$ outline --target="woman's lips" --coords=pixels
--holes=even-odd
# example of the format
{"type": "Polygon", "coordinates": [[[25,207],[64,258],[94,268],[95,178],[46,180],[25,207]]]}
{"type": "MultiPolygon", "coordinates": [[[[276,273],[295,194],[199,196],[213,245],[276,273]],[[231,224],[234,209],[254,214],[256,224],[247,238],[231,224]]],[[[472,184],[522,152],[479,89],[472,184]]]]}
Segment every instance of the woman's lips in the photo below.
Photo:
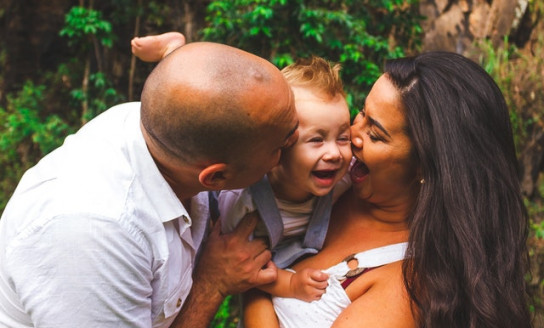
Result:
{"type": "Polygon", "coordinates": [[[350,171],[350,173],[351,179],[353,183],[357,183],[361,182],[366,179],[367,175],[368,177],[369,170],[367,166],[364,163],[357,160],[353,165],[350,171]]]}

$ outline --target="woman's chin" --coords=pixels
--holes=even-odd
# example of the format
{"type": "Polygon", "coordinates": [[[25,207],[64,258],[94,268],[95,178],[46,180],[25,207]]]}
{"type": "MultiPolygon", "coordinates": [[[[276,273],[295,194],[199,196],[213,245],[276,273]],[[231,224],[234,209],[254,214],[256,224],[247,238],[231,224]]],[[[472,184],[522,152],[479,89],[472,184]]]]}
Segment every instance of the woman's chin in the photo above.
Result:
{"type": "Polygon", "coordinates": [[[371,190],[366,186],[362,183],[353,183],[352,188],[353,192],[357,199],[363,200],[367,200],[371,198],[372,194],[371,190]]]}

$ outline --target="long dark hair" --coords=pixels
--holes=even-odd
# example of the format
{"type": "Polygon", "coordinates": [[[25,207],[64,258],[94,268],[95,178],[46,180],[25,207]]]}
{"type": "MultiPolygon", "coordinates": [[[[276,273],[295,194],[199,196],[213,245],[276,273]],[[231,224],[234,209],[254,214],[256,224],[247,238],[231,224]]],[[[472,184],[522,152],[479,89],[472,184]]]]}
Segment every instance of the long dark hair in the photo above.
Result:
{"type": "Polygon", "coordinates": [[[414,209],[409,220],[410,233],[408,253],[411,257],[405,261],[403,269],[405,284],[412,301],[415,316],[420,327],[479,327],[531,327],[524,276],[528,271],[528,255],[527,248],[528,220],[520,190],[515,149],[508,110],[501,92],[490,76],[477,64],[458,54],[442,52],[430,52],[415,57],[389,61],[384,71],[400,92],[406,113],[408,128],[421,169],[423,183],[414,209]]]}

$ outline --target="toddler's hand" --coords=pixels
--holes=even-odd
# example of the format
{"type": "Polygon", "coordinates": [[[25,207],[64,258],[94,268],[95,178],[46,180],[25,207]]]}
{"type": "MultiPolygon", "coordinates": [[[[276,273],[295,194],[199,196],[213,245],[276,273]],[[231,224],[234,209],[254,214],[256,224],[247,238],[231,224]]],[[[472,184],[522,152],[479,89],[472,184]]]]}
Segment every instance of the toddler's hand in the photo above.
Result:
{"type": "Polygon", "coordinates": [[[328,285],[328,274],[316,269],[307,268],[292,274],[290,281],[290,287],[296,298],[308,302],[319,300],[324,293],[326,288],[328,285]]]}

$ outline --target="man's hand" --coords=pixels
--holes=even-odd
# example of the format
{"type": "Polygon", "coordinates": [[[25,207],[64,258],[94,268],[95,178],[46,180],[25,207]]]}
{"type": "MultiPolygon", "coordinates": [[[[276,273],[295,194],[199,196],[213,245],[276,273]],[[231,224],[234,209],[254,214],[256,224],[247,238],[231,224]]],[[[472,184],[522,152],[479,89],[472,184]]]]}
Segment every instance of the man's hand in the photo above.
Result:
{"type": "Polygon", "coordinates": [[[271,255],[264,240],[256,239],[249,241],[249,237],[257,224],[258,214],[252,213],[243,218],[232,234],[220,234],[220,222],[216,223],[205,245],[194,273],[193,284],[191,291],[180,312],[171,326],[177,328],[203,328],[208,327],[220,304],[227,295],[240,293],[259,285],[275,282],[277,275],[277,267],[270,261],[271,255]]]}
{"type": "Polygon", "coordinates": [[[271,255],[264,240],[257,238],[250,241],[249,237],[255,228],[258,220],[258,214],[254,212],[245,216],[233,232],[228,234],[220,234],[220,223],[216,223],[207,241],[195,273],[195,279],[204,280],[211,286],[217,289],[223,297],[230,294],[240,293],[257,286],[275,281],[277,277],[277,268],[271,260],[271,255]]]}
{"type": "Polygon", "coordinates": [[[324,293],[328,284],[327,280],[328,280],[329,275],[319,270],[308,268],[306,268],[293,274],[290,280],[290,286],[295,298],[308,302],[319,300],[324,293]]]}

